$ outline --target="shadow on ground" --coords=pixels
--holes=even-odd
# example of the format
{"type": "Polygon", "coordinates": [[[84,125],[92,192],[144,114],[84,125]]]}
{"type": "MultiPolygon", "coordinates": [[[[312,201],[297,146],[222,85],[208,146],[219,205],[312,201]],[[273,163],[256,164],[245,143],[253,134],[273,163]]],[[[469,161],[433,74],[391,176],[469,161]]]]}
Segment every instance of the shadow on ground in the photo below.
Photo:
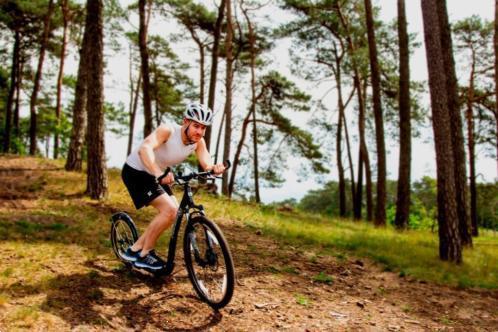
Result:
{"type": "Polygon", "coordinates": [[[84,264],[91,269],[88,273],[75,273],[67,275],[60,274],[53,278],[34,285],[25,285],[20,281],[1,291],[8,293],[11,297],[21,300],[25,297],[40,294],[46,294],[46,298],[39,308],[44,311],[59,317],[67,323],[72,329],[78,326],[89,326],[106,328],[121,328],[126,327],[138,330],[149,328],[186,331],[190,330],[194,331],[203,330],[217,325],[222,319],[222,314],[213,311],[190,292],[181,292],[184,284],[189,281],[180,282],[170,277],[156,278],[144,273],[124,268],[111,270],[90,261],[84,264]]]}

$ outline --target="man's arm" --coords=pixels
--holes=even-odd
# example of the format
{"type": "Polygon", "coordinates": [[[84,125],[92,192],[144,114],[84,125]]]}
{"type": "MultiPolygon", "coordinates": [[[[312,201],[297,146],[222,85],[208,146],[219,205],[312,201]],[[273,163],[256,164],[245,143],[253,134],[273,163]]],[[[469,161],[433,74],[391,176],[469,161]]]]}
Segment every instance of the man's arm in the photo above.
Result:
{"type": "Polygon", "coordinates": [[[207,149],[206,144],[204,138],[203,138],[197,143],[196,154],[197,158],[202,168],[206,171],[210,171],[212,170],[217,174],[223,173],[225,169],[224,165],[222,163],[214,165],[210,154],[208,150],[207,149]]]}
{"type": "Polygon", "coordinates": [[[161,125],[153,131],[150,135],[145,138],[138,151],[141,160],[144,165],[150,173],[157,177],[159,177],[163,172],[157,164],[155,159],[154,150],[155,149],[168,140],[172,132],[171,128],[165,125],[161,125]]]}

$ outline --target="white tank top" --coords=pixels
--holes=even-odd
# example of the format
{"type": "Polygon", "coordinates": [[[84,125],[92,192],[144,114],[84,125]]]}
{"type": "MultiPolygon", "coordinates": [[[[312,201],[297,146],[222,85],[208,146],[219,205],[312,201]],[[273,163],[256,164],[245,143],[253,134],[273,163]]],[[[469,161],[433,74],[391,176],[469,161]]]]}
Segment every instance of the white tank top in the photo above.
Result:
{"type": "MultiPolygon", "coordinates": [[[[168,126],[172,131],[168,140],[155,149],[154,150],[155,160],[159,167],[164,171],[168,166],[172,167],[184,161],[188,156],[194,152],[197,146],[197,143],[189,145],[185,145],[182,140],[181,133],[181,126],[174,125],[172,126],[168,126]]],[[[149,172],[145,167],[138,153],[140,146],[137,146],[127,158],[126,163],[131,167],[137,170],[149,172]]]]}

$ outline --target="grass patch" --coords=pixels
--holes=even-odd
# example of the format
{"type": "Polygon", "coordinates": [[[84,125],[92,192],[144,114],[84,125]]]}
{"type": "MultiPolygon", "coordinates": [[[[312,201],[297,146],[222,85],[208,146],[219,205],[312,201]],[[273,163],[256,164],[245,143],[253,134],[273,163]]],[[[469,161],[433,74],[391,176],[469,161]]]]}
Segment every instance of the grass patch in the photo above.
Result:
{"type": "Polygon", "coordinates": [[[403,276],[411,276],[417,279],[458,287],[476,287],[494,289],[498,288],[498,236],[494,233],[482,230],[480,237],[474,239],[474,248],[464,248],[463,256],[464,260],[460,266],[441,261],[438,257],[438,235],[427,230],[410,230],[402,232],[398,232],[390,226],[383,228],[377,228],[367,222],[355,222],[342,219],[336,220],[318,215],[307,214],[297,211],[291,215],[279,213],[270,209],[259,209],[236,202],[218,202],[211,200],[206,205],[208,211],[214,210],[218,213],[224,212],[220,217],[243,220],[254,229],[261,229],[264,234],[270,235],[293,246],[319,246],[323,248],[322,252],[344,261],[349,254],[358,257],[367,257],[381,264],[384,270],[396,272],[403,276]],[[224,208],[210,208],[222,204],[224,208]],[[337,250],[341,251],[338,255],[337,250]]]}
{"type": "Polygon", "coordinates": [[[312,280],[319,283],[332,284],[333,282],[333,277],[327,274],[322,271],[317,275],[313,276],[312,280]]]}
{"type": "MultiPolygon", "coordinates": [[[[200,193],[193,198],[204,205],[208,216],[215,220],[236,220],[262,236],[271,235],[283,244],[290,245],[298,252],[307,246],[320,250],[320,254],[336,257],[340,261],[345,261],[350,257],[367,257],[381,264],[385,270],[396,272],[400,277],[409,276],[423,280],[465,288],[469,287],[498,288],[498,234],[480,229],[480,236],[474,239],[474,247],[463,252],[463,265],[457,266],[440,261],[438,257],[438,235],[427,230],[410,230],[399,233],[391,227],[377,228],[370,224],[326,217],[296,210],[291,213],[281,213],[274,208],[255,204],[230,201],[225,198],[200,193]]],[[[29,209],[0,212],[0,249],[10,246],[19,262],[19,267],[4,265],[0,268],[0,282],[20,275],[29,276],[27,282],[36,281],[44,276],[41,272],[54,261],[69,267],[80,265],[88,259],[104,254],[115,259],[110,249],[109,232],[109,217],[117,210],[127,210],[142,231],[154,216],[154,210],[149,208],[136,211],[121,180],[119,170],[109,170],[109,197],[99,203],[82,195],[85,189],[85,173],[54,171],[48,173],[36,172],[42,176],[31,180],[33,184],[28,190],[37,193],[29,209]]],[[[297,270],[282,259],[279,266],[269,266],[266,272],[275,273],[298,274],[297,270]]],[[[35,165],[63,168],[64,160],[55,161],[33,158],[35,165]]],[[[269,251],[248,242],[246,249],[252,255],[266,255],[269,251]]],[[[159,242],[160,254],[164,253],[169,237],[163,234],[159,242]]],[[[313,277],[318,282],[328,282],[324,273],[313,277]]],[[[316,264],[319,260],[315,255],[309,260],[316,264]]],[[[177,199],[182,193],[176,192],[177,199]]]]}
{"type": "Polygon", "coordinates": [[[304,306],[309,306],[311,301],[305,295],[297,293],[298,294],[294,294],[294,298],[295,298],[297,304],[304,306]]]}
{"type": "Polygon", "coordinates": [[[19,323],[21,327],[30,327],[33,325],[40,315],[40,308],[37,304],[33,306],[23,306],[18,308],[11,313],[6,317],[6,321],[19,323]]]}
{"type": "Polygon", "coordinates": [[[274,274],[279,274],[281,272],[279,268],[275,266],[269,266],[265,268],[266,271],[271,273],[274,274]]]}
{"type": "Polygon", "coordinates": [[[282,268],[282,272],[289,274],[298,275],[299,273],[299,272],[295,267],[291,266],[286,266],[282,268]]]}

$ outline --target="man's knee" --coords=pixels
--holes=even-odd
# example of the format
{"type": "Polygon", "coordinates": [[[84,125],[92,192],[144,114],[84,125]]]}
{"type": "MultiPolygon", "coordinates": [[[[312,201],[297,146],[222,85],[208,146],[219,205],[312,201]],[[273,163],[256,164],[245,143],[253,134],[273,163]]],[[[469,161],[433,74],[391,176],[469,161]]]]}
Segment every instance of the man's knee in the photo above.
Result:
{"type": "Polygon", "coordinates": [[[177,214],[178,208],[174,207],[169,207],[167,208],[161,209],[160,213],[166,221],[173,221],[175,218],[177,214]]]}

